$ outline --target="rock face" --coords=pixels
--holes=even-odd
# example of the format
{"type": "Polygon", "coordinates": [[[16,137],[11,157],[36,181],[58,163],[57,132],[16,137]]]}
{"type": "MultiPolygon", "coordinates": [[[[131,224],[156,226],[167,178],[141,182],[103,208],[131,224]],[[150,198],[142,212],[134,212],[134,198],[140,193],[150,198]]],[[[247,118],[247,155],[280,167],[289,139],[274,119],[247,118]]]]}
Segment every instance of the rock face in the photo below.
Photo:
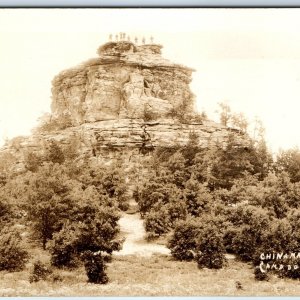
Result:
{"type": "Polygon", "coordinates": [[[52,108],[53,114],[58,117],[69,115],[73,125],[79,125],[88,122],[92,122],[122,118],[143,118],[145,112],[161,117],[165,117],[184,106],[186,110],[192,111],[193,95],[188,87],[191,80],[192,69],[168,61],[161,56],[161,50],[162,46],[153,44],[138,46],[130,42],[121,41],[119,42],[109,42],[98,49],[99,58],[92,59],[75,68],[64,71],[54,78],[52,92],[53,97],[52,108]]]}
{"type": "MultiPolygon", "coordinates": [[[[152,44],[139,46],[129,42],[122,41],[106,43],[98,49],[99,57],[88,61],[74,68],[62,72],[54,78],[52,90],[52,118],[62,120],[71,120],[62,128],[50,131],[40,131],[26,138],[16,138],[6,145],[0,152],[11,152],[22,166],[26,152],[43,151],[48,141],[55,140],[66,149],[70,148],[72,141],[76,140],[80,157],[112,158],[116,153],[123,155],[128,162],[130,156],[148,153],[156,147],[172,147],[187,144],[191,133],[196,134],[199,138],[199,145],[204,148],[217,144],[225,146],[228,136],[233,130],[211,121],[197,117],[193,111],[194,97],[189,87],[193,70],[171,62],[161,57],[161,45],[152,44]]],[[[245,145],[245,138],[236,131],[238,145],[245,145]]]]}

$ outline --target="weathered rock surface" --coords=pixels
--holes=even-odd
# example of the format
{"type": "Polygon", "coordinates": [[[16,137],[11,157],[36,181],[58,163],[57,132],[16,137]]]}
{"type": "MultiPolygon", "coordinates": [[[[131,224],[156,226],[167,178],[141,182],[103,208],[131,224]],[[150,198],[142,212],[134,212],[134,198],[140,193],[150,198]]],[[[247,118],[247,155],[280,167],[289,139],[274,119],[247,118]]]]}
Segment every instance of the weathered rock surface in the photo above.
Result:
{"type": "Polygon", "coordinates": [[[161,117],[166,115],[172,111],[184,106],[188,110],[192,110],[193,100],[193,95],[189,88],[189,84],[191,80],[192,69],[171,62],[161,57],[161,45],[149,45],[137,46],[130,42],[121,41],[108,43],[99,48],[98,53],[100,57],[86,62],[75,68],[64,71],[54,78],[52,92],[52,112],[58,117],[68,114],[71,118],[73,125],[78,125],[84,123],[119,118],[143,118],[144,111],[153,112],[161,117]]]}
{"type": "MultiPolygon", "coordinates": [[[[23,162],[26,151],[38,152],[44,149],[49,141],[54,140],[58,142],[63,148],[67,149],[75,138],[80,143],[79,150],[82,156],[89,157],[112,158],[121,153],[119,152],[135,154],[147,153],[157,147],[167,147],[182,146],[187,144],[191,133],[196,134],[199,138],[199,146],[205,148],[217,144],[225,146],[227,138],[232,131],[226,127],[211,121],[204,121],[201,123],[185,124],[169,119],[165,119],[157,121],[146,122],[142,119],[120,119],[118,120],[107,120],[84,124],[48,134],[35,134],[29,137],[14,139],[3,148],[2,151],[13,151],[19,162],[23,162]]],[[[236,140],[239,145],[245,145],[245,140],[242,135],[236,140]]]]}
{"type": "MultiPolygon", "coordinates": [[[[92,157],[113,157],[118,153],[126,157],[133,154],[147,153],[156,147],[171,147],[188,144],[190,133],[195,133],[199,138],[199,145],[204,148],[209,147],[217,143],[225,146],[228,135],[233,130],[211,121],[188,117],[193,115],[193,105],[194,97],[189,87],[191,79],[192,69],[168,61],[161,56],[161,45],[152,44],[139,46],[129,42],[122,41],[106,43],[98,49],[99,58],[92,59],[75,68],[64,71],[54,78],[52,92],[52,116],[64,121],[66,116],[71,120],[66,129],[49,132],[37,132],[26,138],[19,137],[9,142],[1,151],[12,153],[22,165],[26,151],[42,151],[50,140],[58,140],[63,147],[68,148],[74,137],[79,144],[79,156],[92,157]],[[176,114],[186,117],[180,119],[176,114]]],[[[241,145],[245,143],[244,137],[237,132],[237,143],[241,145]]]]}

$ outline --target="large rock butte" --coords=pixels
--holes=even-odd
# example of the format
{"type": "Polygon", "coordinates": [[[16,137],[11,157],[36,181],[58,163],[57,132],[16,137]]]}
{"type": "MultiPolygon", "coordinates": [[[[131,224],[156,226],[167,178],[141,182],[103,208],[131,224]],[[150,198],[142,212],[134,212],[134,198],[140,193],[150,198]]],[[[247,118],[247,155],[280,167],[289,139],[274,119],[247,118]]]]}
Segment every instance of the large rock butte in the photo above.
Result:
{"type": "Polygon", "coordinates": [[[84,123],[123,118],[143,118],[146,113],[161,117],[165,117],[184,106],[186,110],[192,110],[193,96],[188,86],[191,80],[192,69],[171,62],[161,57],[161,50],[162,46],[153,44],[138,46],[130,42],[120,41],[122,42],[109,42],[98,49],[99,58],[92,59],[75,68],[64,71],[54,78],[52,92],[53,96],[52,109],[54,115],[59,116],[70,115],[73,125],[79,125],[84,123]]]}
{"type": "MultiPolygon", "coordinates": [[[[191,133],[196,133],[199,137],[199,145],[205,148],[217,143],[226,145],[226,139],[232,129],[199,117],[194,111],[194,96],[189,87],[191,81],[193,69],[169,61],[161,56],[162,45],[153,44],[137,45],[131,42],[120,41],[107,43],[101,46],[98,50],[99,57],[87,61],[76,67],[63,71],[54,78],[52,84],[52,118],[60,120],[69,119],[67,128],[50,132],[39,132],[25,138],[21,137],[13,140],[6,144],[2,151],[13,151],[21,163],[24,159],[24,150],[40,151],[48,140],[56,140],[66,146],[74,136],[81,141],[81,154],[92,156],[114,155],[116,149],[123,153],[130,151],[137,154],[159,146],[168,147],[187,144],[191,133]]],[[[240,139],[240,144],[244,144],[244,137],[237,133],[240,139]]]]}

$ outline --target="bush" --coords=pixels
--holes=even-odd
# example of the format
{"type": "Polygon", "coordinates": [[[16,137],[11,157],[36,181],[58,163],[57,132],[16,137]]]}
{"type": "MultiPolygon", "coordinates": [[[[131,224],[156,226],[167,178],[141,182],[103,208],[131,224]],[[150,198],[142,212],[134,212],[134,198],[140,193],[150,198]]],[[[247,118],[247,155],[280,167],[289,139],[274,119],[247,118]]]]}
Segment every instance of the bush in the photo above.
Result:
{"type": "Polygon", "coordinates": [[[35,173],[42,164],[42,157],[38,154],[34,152],[28,152],[23,156],[25,156],[24,159],[25,168],[30,171],[35,173]]]}
{"type": "Polygon", "coordinates": [[[19,231],[13,228],[6,226],[1,230],[0,235],[0,270],[15,271],[20,271],[24,269],[25,265],[28,260],[29,256],[28,252],[24,249],[24,245],[23,245],[21,236],[19,231]]]}
{"type": "Polygon", "coordinates": [[[187,211],[193,216],[198,217],[203,213],[209,211],[210,206],[212,202],[212,197],[207,188],[196,180],[192,178],[191,178],[185,183],[185,188],[183,192],[184,197],[187,207],[187,211]]]}
{"type": "Polygon", "coordinates": [[[40,281],[41,280],[45,280],[52,274],[52,270],[39,260],[34,263],[34,264],[32,272],[29,278],[29,282],[31,283],[40,281]]]}
{"type": "Polygon", "coordinates": [[[101,284],[106,284],[108,281],[108,277],[105,271],[106,267],[104,260],[101,255],[101,253],[96,253],[91,251],[87,251],[83,253],[84,266],[85,266],[86,273],[88,277],[88,282],[92,283],[101,284]]]}
{"type": "Polygon", "coordinates": [[[78,261],[76,257],[75,241],[78,234],[76,234],[76,229],[73,227],[64,227],[62,230],[54,234],[53,239],[50,244],[51,260],[51,264],[59,268],[63,267],[74,268],[78,266],[78,261]]]}
{"type": "Polygon", "coordinates": [[[300,279],[300,259],[298,258],[290,258],[286,260],[284,260],[285,268],[282,268],[284,269],[278,271],[280,277],[284,277],[294,279],[300,279]]]}
{"type": "Polygon", "coordinates": [[[110,254],[121,249],[122,242],[123,241],[117,238],[119,231],[118,221],[119,216],[114,207],[105,207],[93,202],[91,198],[87,198],[83,204],[84,198],[73,213],[77,218],[65,224],[61,230],[53,235],[53,239],[50,244],[51,260],[52,264],[58,267],[77,267],[80,259],[81,259],[81,254],[87,251],[96,252],[100,251],[110,254]]]}
{"type": "Polygon", "coordinates": [[[189,217],[183,221],[179,221],[176,225],[173,233],[167,245],[170,250],[173,257],[179,260],[191,260],[196,258],[200,266],[204,265],[204,260],[209,260],[207,267],[217,267],[217,265],[223,266],[224,262],[224,258],[223,255],[225,251],[223,244],[223,237],[225,226],[224,219],[211,214],[206,214],[199,218],[189,217]],[[209,234],[212,234],[212,240],[209,239],[209,234]],[[205,250],[207,245],[207,250],[205,250]]]}
{"type": "Polygon", "coordinates": [[[256,250],[262,246],[270,229],[270,220],[268,216],[268,211],[258,207],[248,205],[244,206],[239,206],[231,209],[228,219],[233,225],[227,228],[224,237],[224,243],[227,249],[229,249],[234,253],[239,256],[240,259],[244,261],[250,261],[254,259],[256,252],[256,250]]]}
{"type": "Polygon", "coordinates": [[[190,219],[183,221],[178,222],[170,239],[167,246],[171,251],[172,256],[178,260],[186,260],[188,261],[193,260],[195,255],[197,246],[196,239],[198,235],[199,229],[199,223],[201,222],[199,219],[191,218],[190,219]]]}
{"type": "Polygon", "coordinates": [[[259,281],[267,281],[269,280],[269,276],[268,276],[267,272],[262,272],[258,266],[256,268],[255,266],[254,273],[255,279],[259,281]]]}
{"type": "Polygon", "coordinates": [[[225,248],[223,244],[223,237],[219,230],[215,225],[211,225],[201,230],[198,237],[196,241],[197,253],[196,259],[199,268],[206,267],[212,269],[219,269],[223,267],[226,263],[225,252],[225,248]]]}
{"type": "Polygon", "coordinates": [[[156,238],[163,234],[168,232],[171,228],[171,222],[170,217],[169,217],[167,208],[163,205],[159,211],[152,210],[145,215],[144,226],[145,224],[145,229],[148,233],[148,239],[151,239],[156,238]]]}

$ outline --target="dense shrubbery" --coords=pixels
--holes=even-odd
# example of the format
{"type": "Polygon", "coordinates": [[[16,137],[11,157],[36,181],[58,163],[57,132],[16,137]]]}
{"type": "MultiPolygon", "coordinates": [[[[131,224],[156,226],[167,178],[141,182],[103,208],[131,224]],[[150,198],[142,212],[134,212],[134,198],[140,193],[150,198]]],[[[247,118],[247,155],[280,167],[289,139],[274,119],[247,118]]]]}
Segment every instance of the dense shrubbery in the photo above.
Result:
{"type": "MultiPolygon", "coordinates": [[[[107,281],[103,273],[108,259],[101,262],[95,270],[91,271],[90,261],[84,253],[88,251],[102,257],[106,255],[110,256],[112,252],[120,250],[122,245],[122,240],[118,239],[119,228],[118,223],[120,209],[126,210],[128,206],[127,189],[122,168],[118,165],[105,166],[87,161],[74,161],[78,149],[75,136],[71,149],[64,149],[57,141],[51,141],[45,145],[43,153],[36,153],[28,152],[25,156],[25,170],[21,172],[9,171],[6,165],[2,167],[8,172],[0,190],[0,226],[6,226],[0,233],[1,244],[0,249],[0,269],[12,271],[23,269],[28,258],[27,249],[40,245],[51,254],[51,264],[56,267],[77,267],[81,264],[85,264],[89,281],[103,283],[107,281]],[[14,224],[20,227],[26,235],[26,244],[22,242],[20,234],[16,231],[7,229],[14,224]],[[93,279],[97,272],[102,279],[93,279]]],[[[49,277],[44,271],[44,266],[38,262],[34,266],[32,275],[30,278],[31,282],[42,280],[49,277]]]]}
{"type": "Polygon", "coordinates": [[[28,261],[29,255],[25,247],[25,243],[23,243],[21,235],[19,230],[14,227],[9,227],[12,225],[3,227],[0,232],[0,270],[14,271],[18,271],[23,270],[27,261],[28,261]]]}
{"type": "MultiPolygon", "coordinates": [[[[158,149],[154,152],[150,169],[152,174],[137,186],[135,194],[141,213],[144,218],[145,227],[150,237],[156,237],[171,232],[168,245],[174,258],[181,260],[197,260],[199,267],[220,268],[226,265],[225,252],[235,254],[238,259],[251,262],[257,267],[261,263],[260,253],[288,253],[300,251],[300,240],[298,216],[296,212],[300,202],[300,183],[297,177],[300,170],[297,151],[279,153],[278,160],[273,162],[263,140],[255,141],[250,141],[248,147],[239,147],[235,138],[235,133],[229,136],[226,147],[217,145],[209,149],[200,149],[197,145],[197,135],[191,134],[190,143],[186,146],[173,149],[158,149]]],[[[273,270],[281,276],[296,278],[299,270],[273,270]]],[[[268,275],[255,268],[255,277],[259,280],[268,280],[268,275]]]]}
{"type": "MultiPolygon", "coordinates": [[[[300,152],[296,149],[281,152],[273,162],[263,140],[249,140],[248,145],[240,146],[236,133],[245,134],[246,124],[241,116],[232,121],[238,127],[231,131],[226,142],[203,150],[198,144],[198,136],[191,132],[189,143],[185,147],[157,148],[149,157],[149,165],[141,167],[147,169],[146,176],[137,180],[134,193],[149,239],[170,234],[168,245],[174,258],[181,260],[195,260],[200,268],[221,268],[226,265],[225,252],[235,254],[237,258],[243,261],[252,262],[255,267],[255,279],[266,280],[269,274],[264,273],[257,267],[261,262],[261,253],[300,253],[300,214],[298,210],[300,206],[300,152]]],[[[89,282],[106,283],[108,279],[105,270],[107,261],[105,257],[120,249],[122,241],[118,239],[120,210],[126,211],[129,207],[127,175],[122,164],[101,165],[98,161],[82,157],[78,159],[80,143],[75,135],[68,148],[53,140],[45,144],[43,153],[28,152],[25,156],[25,169],[23,173],[12,171],[17,158],[8,155],[0,164],[0,225],[4,228],[0,233],[0,269],[15,270],[23,268],[28,258],[28,254],[22,243],[21,235],[16,232],[13,225],[21,226],[29,236],[28,241],[37,243],[51,253],[51,264],[56,267],[76,267],[80,264],[84,264],[89,282]]],[[[299,269],[285,269],[279,270],[269,270],[283,277],[300,278],[299,269]]],[[[43,266],[38,262],[31,281],[43,278],[43,266]]],[[[231,119],[230,111],[223,107],[222,123],[227,124],[231,119]]],[[[284,264],[298,264],[298,259],[286,258],[284,264]]],[[[264,263],[274,263],[274,259],[267,258],[264,263]]]]}

